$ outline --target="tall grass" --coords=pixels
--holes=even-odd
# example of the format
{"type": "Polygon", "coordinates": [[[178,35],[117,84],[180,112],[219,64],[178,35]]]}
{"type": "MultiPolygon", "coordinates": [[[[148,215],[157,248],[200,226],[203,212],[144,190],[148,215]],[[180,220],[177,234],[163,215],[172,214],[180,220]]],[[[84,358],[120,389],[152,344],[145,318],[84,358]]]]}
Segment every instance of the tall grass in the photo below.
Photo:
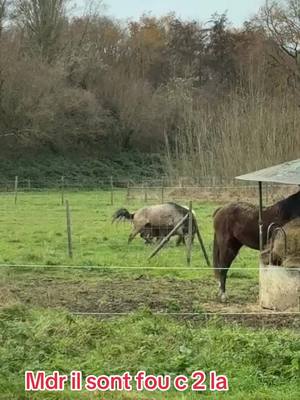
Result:
{"type": "Polygon", "coordinates": [[[231,92],[226,96],[221,98],[216,102],[200,99],[181,102],[183,116],[181,125],[172,139],[168,137],[166,141],[166,165],[170,176],[209,176],[232,177],[245,172],[254,170],[299,157],[300,140],[299,129],[300,118],[299,105],[295,98],[290,95],[276,96],[270,97],[265,95],[264,90],[253,86],[249,89],[240,88],[231,92]]]}

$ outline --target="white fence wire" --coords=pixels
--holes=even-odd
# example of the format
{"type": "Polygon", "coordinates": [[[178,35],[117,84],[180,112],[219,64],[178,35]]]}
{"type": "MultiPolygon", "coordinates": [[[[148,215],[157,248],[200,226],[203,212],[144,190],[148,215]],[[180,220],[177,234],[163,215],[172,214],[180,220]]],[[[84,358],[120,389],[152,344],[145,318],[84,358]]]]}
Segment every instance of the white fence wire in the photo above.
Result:
{"type": "MultiPolygon", "coordinates": [[[[139,182],[132,182],[131,180],[101,179],[97,181],[81,182],[67,178],[42,182],[29,178],[18,178],[12,181],[0,182],[0,221],[2,253],[0,257],[0,268],[17,269],[45,269],[125,271],[165,271],[169,272],[184,271],[188,272],[211,271],[213,269],[204,266],[204,260],[200,266],[198,257],[196,266],[181,266],[169,264],[165,265],[147,265],[144,260],[149,251],[137,243],[132,243],[129,248],[126,242],[128,229],[121,225],[112,227],[110,219],[113,211],[120,206],[126,206],[135,209],[140,206],[160,202],[175,201],[187,203],[189,199],[199,203],[203,201],[214,201],[221,202],[244,198],[256,199],[257,193],[256,186],[242,183],[232,180],[212,178],[197,178],[184,177],[172,179],[165,177],[159,180],[145,179],[139,182]],[[113,265],[105,264],[101,258],[96,265],[93,260],[94,253],[110,249],[109,235],[114,235],[114,246],[122,249],[122,263],[132,262],[131,253],[138,250],[137,265],[118,265],[114,260],[113,265]],[[74,259],[80,258],[83,265],[76,265],[68,262],[67,254],[68,248],[67,222],[65,204],[68,199],[70,206],[70,218],[74,259]],[[5,255],[5,250],[16,256],[16,260],[5,255]],[[91,241],[95,242],[96,246],[88,247],[91,241]],[[85,264],[87,258],[90,258],[89,263],[85,264]]],[[[265,203],[269,203],[287,196],[287,189],[281,185],[268,185],[265,191],[265,203]]],[[[187,313],[174,312],[156,313],[160,315],[193,316],[231,314],[219,312],[187,313]]],[[[104,312],[73,312],[77,315],[127,315],[130,313],[104,312]]],[[[258,271],[258,267],[232,267],[232,271],[258,271]]],[[[231,315],[267,315],[267,312],[235,312],[231,315]]],[[[300,312],[277,312],[278,315],[297,314],[300,312]]],[[[209,240],[208,248],[211,254],[212,248],[209,240]]],[[[181,255],[183,263],[186,255],[181,255]]],[[[205,236],[205,243],[209,239],[205,236]]]]}

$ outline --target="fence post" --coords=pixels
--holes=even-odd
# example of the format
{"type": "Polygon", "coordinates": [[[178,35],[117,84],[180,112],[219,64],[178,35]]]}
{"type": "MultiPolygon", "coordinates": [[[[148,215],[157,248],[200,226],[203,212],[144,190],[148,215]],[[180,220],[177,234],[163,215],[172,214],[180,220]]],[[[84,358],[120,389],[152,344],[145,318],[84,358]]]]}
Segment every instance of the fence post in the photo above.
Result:
{"type": "Polygon", "coordinates": [[[184,224],[188,217],[188,214],[186,214],[171,231],[172,232],[169,232],[167,236],[165,236],[159,244],[154,250],[148,258],[149,259],[153,258],[164,246],[169,240],[174,233],[184,224]]]}
{"type": "Polygon", "coordinates": [[[126,194],[127,203],[129,203],[130,199],[130,184],[128,180],[127,185],[127,196],[126,194]]]}
{"type": "Polygon", "coordinates": [[[14,203],[17,204],[18,190],[18,176],[15,176],[15,180],[14,191],[14,203]]]}
{"type": "Polygon", "coordinates": [[[67,228],[68,246],[68,254],[70,258],[73,258],[73,253],[72,238],[71,219],[70,209],[68,200],[66,200],[66,210],[67,228]]]}
{"type": "Polygon", "coordinates": [[[208,267],[211,267],[211,264],[207,253],[205,247],[204,242],[201,236],[199,227],[196,218],[195,220],[196,234],[202,251],[206,261],[208,267]]]}
{"type": "Polygon", "coordinates": [[[61,204],[64,205],[64,188],[65,184],[64,180],[64,176],[62,176],[61,179],[61,204]]]}
{"type": "Polygon", "coordinates": [[[162,179],[161,194],[161,202],[163,205],[164,201],[164,179],[162,179]]]}
{"type": "Polygon", "coordinates": [[[31,189],[31,180],[29,177],[27,180],[28,191],[32,190],[31,189]]]}
{"type": "Polygon", "coordinates": [[[112,206],[114,203],[114,189],[113,178],[111,175],[110,180],[110,190],[111,188],[110,195],[110,200],[112,206]]]}
{"type": "Polygon", "coordinates": [[[187,264],[190,265],[191,263],[192,244],[193,226],[193,218],[192,205],[192,201],[189,202],[188,222],[188,233],[187,252],[187,264]]]}
{"type": "Polygon", "coordinates": [[[146,204],[148,201],[148,195],[147,184],[144,184],[143,182],[144,194],[144,200],[146,204]]]}

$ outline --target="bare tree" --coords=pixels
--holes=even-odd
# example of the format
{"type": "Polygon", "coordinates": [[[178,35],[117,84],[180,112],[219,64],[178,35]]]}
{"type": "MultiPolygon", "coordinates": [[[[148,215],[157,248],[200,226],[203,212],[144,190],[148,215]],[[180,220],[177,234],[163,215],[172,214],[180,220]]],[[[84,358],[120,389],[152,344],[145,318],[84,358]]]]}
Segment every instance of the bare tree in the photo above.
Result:
{"type": "Polygon", "coordinates": [[[274,1],[270,2],[268,0],[262,10],[262,16],[266,27],[268,31],[283,50],[284,51],[297,62],[300,48],[300,0],[287,0],[283,3],[279,3],[274,1]]]}
{"type": "Polygon", "coordinates": [[[1,36],[4,22],[7,15],[7,13],[9,2],[8,0],[0,0],[0,38],[1,36]]]}
{"type": "Polygon", "coordinates": [[[271,0],[272,1],[266,0],[265,4],[261,9],[257,19],[259,23],[264,29],[267,34],[278,47],[279,51],[271,53],[272,58],[288,72],[290,77],[289,82],[300,81],[300,70],[299,66],[300,58],[300,0],[285,0],[281,1],[271,0]]]}
{"type": "Polygon", "coordinates": [[[38,50],[43,58],[49,61],[51,61],[58,47],[59,39],[62,32],[63,24],[65,20],[65,9],[67,0],[16,0],[15,3],[14,15],[18,23],[25,31],[32,47],[38,50]]]}

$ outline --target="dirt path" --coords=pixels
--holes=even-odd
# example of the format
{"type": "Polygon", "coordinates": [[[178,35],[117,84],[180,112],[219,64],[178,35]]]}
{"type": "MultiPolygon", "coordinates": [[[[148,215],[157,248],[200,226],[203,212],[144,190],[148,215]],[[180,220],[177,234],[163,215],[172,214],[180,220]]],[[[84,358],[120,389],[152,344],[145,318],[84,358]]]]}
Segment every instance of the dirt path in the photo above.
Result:
{"type": "Polygon", "coordinates": [[[53,279],[34,279],[30,281],[7,284],[0,287],[0,306],[17,303],[48,308],[65,308],[74,313],[100,313],[103,318],[111,317],[115,314],[129,313],[141,309],[148,309],[155,313],[169,313],[174,317],[196,321],[217,317],[213,314],[218,312],[218,317],[228,322],[237,322],[252,326],[300,327],[300,316],[271,313],[267,310],[261,310],[257,303],[258,288],[254,287],[246,293],[242,292],[233,295],[226,304],[221,304],[216,296],[216,284],[211,280],[181,280],[173,278],[158,279],[141,276],[135,279],[109,280],[100,280],[94,283],[81,281],[75,282],[53,279]]]}

